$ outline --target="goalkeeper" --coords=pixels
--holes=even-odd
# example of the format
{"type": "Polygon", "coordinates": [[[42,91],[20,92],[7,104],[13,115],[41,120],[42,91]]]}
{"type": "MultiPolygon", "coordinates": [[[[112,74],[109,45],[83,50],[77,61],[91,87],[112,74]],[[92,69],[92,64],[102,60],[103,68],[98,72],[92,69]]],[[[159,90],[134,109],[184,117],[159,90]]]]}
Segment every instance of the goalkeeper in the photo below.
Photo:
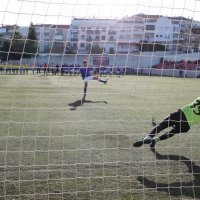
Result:
{"type": "Polygon", "coordinates": [[[177,110],[176,112],[172,113],[164,119],[157,125],[153,122],[152,122],[154,126],[153,128],[144,139],[139,140],[132,145],[135,147],[139,147],[143,145],[144,144],[150,144],[150,147],[154,148],[156,143],[159,141],[168,139],[176,134],[181,133],[188,132],[191,126],[196,123],[200,122],[200,97],[199,97],[190,103],[177,110]],[[160,136],[155,136],[163,130],[170,127],[172,127],[173,128],[169,131],[160,136]]]}
{"type": "Polygon", "coordinates": [[[80,68],[80,73],[84,82],[84,95],[82,99],[84,101],[86,97],[87,91],[88,81],[93,80],[98,80],[98,81],[103,83],[106,84],[107,82],[107,80],[103,80],[97,77],[92,75],[91,73],[91,69],[88,67],[87,62],[85,59],[83,62],[83,66],[84,67],[80,68]]]}

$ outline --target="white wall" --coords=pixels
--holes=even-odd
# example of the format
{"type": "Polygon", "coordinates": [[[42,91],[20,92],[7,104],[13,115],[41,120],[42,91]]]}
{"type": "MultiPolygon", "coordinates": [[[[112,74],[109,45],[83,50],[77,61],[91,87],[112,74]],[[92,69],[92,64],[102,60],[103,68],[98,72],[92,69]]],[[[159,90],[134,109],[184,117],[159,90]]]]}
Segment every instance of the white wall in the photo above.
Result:
{"type": "Polygon", "coordinates": [[[167,42],[171,41],[172,43],[173,39],[173,25],[170,20],[166,17],[162,17],[158,19],[155,25],[155,28],[154,41],[161,42],[167,41],[167,42]],[[159,37],[156,37],[157,36],[159,37]]]}
{"type": "MultiPolygon", "coordinates": [[[[112,66],[122,67],[126,66],[136,68],[150,68],[151,66],[159,63],[164,54],[164,52],[140,52],[142,53],[128,54],[105,54],[105,56],[109,56],[109,61],[112,66]]],[[[74,54],[68,55],[58,56],[54,54],[49,55],[44,55],[39,57],[28,59],[22,59],[21,63],[33,63],[37,62],[42,63],[48,62],[46,63],[57,63],[62,64],[64,63],[69,64],[73,64],[77,63],[78,64],[82,64],[82,61],[85,59],[89,60],[89,63],[92,64],[93,60],[93,56],[100,56],[102,55],[78,54],[79,55],[74,54]]],[[[12,61],[15,62],[20,62],[18,61],[12,61]]]]}
{"type": "MultiPolygon", "coordinates": [[[[128,54],[117,54],[109,55],[105,54],[105,56],[109,56],[110,65],[120,67],[129,66],[127,67],[140,68],[144,68],[142,69],[148,68],[159,63],[160,63],[160,59],[163,58],[166,60],[173,61],[173,60],[177,61],[183,59],[193,60],[197,60],[200,59],[200,54],[198,53],[184,54],[168,55],[170,54],[167,52],[140,52],[142,53],[128,54]]],[[[48,63],[52,63],[64,64],[62,63],[71,64],[82,64],[82,61],[85,59],[89,60],[89,63],[92,64],[93,62],[93,56],[102,56],[100,55],[81,54],[77,55],[72,54],[72,55],[57,56],[53,54],[50,55],[42,56],[30,59],[22,59],[21,63],[33,63],[37,62],[41,63],[41,64],[46,62],[48,63]]],[[[18,61],[12,61],[15,62],[20,62],[18,61]]]]}
{"type": "Polygon", "coordinates": [[[0,33],[6,33],[6,28],[4,28],[0,27],[0,33]]]}
{"type": "Polygon", "coordinates": [[[140,74],[140,73],[148,75],[154,75],[163,76],[180,77],[180,76],[184,78],[184,77],[191,78],[196,78],[194,77],[200,76],[200,72],[199,70],[195,71],[189,71],[191,70],[186,71],[182,71],[181,76],[180,74],[180,70],[176,69],[163,69],[165,70],[159,69],[151,69],[148,68],[144,69],[138,69],[134,71],[139,74],[140,74]]]}
{"type": "Polygon", "coordinates": [[[184,53],[180,54],[166,55],[163,56],[164,60],[170,61],[174,61],[187,60],[185,61],[189,60],[192,61],[199,60],[200,58],[200,52],[196,52],[198,53],[184,53]]]}
{"type": "MultiPolygon", "coordinates": [[[[194,60],[200,59],[199,55],[198,53],[188,54],[167,55],[167,53],[165,52],[141,52],[143,53],[133,54],[119,54],[109,55],[110,66],[119,67],[130,67],[135,68],[134,72],[139,74],[154,75],[165,76],[180,77],[180,70],[176,69],[156,69],[150,67],[160,62],[161,57],[167,58],[171,60],[177,56],[180,60],[187,57],[194,60]]],[[[40,64],[44,64],[46,62],[51,64],[52,63],[61,65],[62,64],[78,64],[82,65],[82,61],[86,58],[91,66],[93,63],[93,56],[98,56],[96,55],[80,55],[74,55],[56,56],[52,54],[53,55],[47,56],[49,55],[38,57],[37,57],[30,59],[23,59],[22,58],[21,63],[33,64],[33,63],[37,64],[39,62],[40,64]]],[[[195,71],[191,71],[190,70],[182,72],[182,77],[196,77],[200,75],[200,70],[195,71]]],[[[10,61],[10,63],[16,63],[21,61],[10,61]]]]}

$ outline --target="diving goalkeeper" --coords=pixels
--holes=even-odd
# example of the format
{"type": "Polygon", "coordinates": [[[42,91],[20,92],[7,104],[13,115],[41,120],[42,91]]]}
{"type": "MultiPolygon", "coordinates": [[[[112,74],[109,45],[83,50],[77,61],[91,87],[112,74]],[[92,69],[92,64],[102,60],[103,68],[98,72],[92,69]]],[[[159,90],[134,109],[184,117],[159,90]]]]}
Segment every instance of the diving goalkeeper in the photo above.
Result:
{"type": "Polygon", "coordinates": [[[144,144],[150,144],[150,147],[154,148],[156,143],[160,141],[165,140],[177,134],[181,133],[188,132],[190,128],[193,124],[198,123],[200,122],[200,97],[199,97],[190,103],[177,110],[176,112],[172,113],[164,119],[157,126],[154,122],[154,126],[153,128],[144,139],[139,140],[132,145],[135,147],[139,147],[143,145],[144,144]],[[170,127],[172,127],[173,128],[169,131],[160,136],[155,136],[163,130],[170,127]]]}

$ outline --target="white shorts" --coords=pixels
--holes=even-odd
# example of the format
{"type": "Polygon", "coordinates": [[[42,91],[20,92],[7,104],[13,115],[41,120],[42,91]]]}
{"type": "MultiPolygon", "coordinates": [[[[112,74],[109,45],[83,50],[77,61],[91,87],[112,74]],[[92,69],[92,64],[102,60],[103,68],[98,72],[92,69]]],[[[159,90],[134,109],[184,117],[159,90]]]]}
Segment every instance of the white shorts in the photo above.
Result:
{"type": "Polygon", "coordinates": [[[85,78],[84,77],[84,82],[87,82],[93,80],[93,77],[95,76],[90,76],[85,78]]]}

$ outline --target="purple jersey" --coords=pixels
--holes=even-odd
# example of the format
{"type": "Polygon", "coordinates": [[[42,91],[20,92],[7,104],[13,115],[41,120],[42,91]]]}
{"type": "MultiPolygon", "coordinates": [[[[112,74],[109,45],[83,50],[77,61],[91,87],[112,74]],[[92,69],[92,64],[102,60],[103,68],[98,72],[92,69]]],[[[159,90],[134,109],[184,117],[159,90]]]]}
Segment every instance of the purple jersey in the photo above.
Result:
{"type": "Polygon", "coordinates": [[[80,67],[80,72],[83,80],[84,79],[87,77],[91,76],[91,72],[90,74],[91,69],[90,68],[82,67],[81,69],[80,67]]]}

